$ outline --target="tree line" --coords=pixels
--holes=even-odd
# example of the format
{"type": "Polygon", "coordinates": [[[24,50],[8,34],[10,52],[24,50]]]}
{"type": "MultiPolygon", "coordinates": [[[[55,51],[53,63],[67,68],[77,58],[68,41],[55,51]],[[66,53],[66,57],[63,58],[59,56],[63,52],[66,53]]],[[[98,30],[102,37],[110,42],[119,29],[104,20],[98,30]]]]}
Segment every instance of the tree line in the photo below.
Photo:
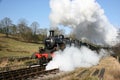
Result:
{"type": "MultiPolygon", "coordinates": [[[[38,22],[37,21],[33,21],[30,25],[27,24],[27,20],[25,19],[20,19],[17,24],[13,24],[12,20],[8,17],[6,17],[0,20],[0,33],[5,34],[7,38],[8,37],[11,37],[17,39],[21,41],[31,42],[35,42],[39,43],[37,42],[42,41],[47,37],[48,31],[51,29],[45,28],[40,28],[40,26],[38,22]]],[[[55,29],[55,34],[61,34],[65,35],[65,30],[63,29],[55,28],[54,31],[55,29]]],[[[68,36],[75,39],[75,37],[73,33],[72,32],[68,35],[66,36],[68,36]]],[[[120,38],[120,28],[118,31],[119,35],[117,36],[119,40],[120,38]]]]}
{"type": "MultiPolygon", "coordinates": [[[[6,17],[0,20],[0,33],[6,34],[6,37],[11,37],[11,36],[18,39],[22,41],[31,42],[38,42],[44,40],[45,37],[47,37],[47,33],[49,29],[47,28],[40,28],[40,27],[39,23],[35,21],[31,23],[31,24],[29,27],[26,20],[24,19],[20,19],[18,23],[17,24],[13,24],[11,19],[7,17],[6,17]]],[[[66,33],[63,31],[65,30],[61,30],[58,28],[56,28],[56,31],[62,34],[66,33]]]]}

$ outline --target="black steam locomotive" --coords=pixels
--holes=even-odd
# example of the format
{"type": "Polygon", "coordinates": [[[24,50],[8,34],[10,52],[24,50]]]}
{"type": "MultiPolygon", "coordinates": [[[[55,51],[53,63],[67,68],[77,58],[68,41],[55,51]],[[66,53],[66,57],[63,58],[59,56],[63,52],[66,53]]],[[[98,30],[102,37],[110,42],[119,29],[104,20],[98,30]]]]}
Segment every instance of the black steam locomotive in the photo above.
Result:
{"type": "Polygon", "coordinates": [[[33,56],[32,54],[32,57],[37,58],[39,60],[39,64],[42,65],[45,63],[48,63],[54,56],[54,52],[59,50],[63,50],[67,47],[65,46],[75,46],[79,48],[82,46],[85,46],[91,49],[92,50],[96,50],[98,53],[100,49],[101,48],[94,45],[92,45],[88,43],[77,40],[74,40],[70,38],[65,38],[64,35],[54,35],[54,30],[50,30],[50,34],[44,41],[44,48],[39,48],[39,52],[35,52],[33,56]]]}
{"type": "Polygon", "coordinates": [[[73,40],[70,38],[65,38],[64,35],[58,35],[54,36],[54,30],[51,30],[50,33],[49,37],[45,39],[45,43],[44,41],[45,46],[45,50],[49,50],[50,52],[54,51],[53,52],[57,50],[65,50],[63,49],[67,46],[75,45],[73,46],[78,46],[79,45],[80,46],[79,40],[73,40]]]}

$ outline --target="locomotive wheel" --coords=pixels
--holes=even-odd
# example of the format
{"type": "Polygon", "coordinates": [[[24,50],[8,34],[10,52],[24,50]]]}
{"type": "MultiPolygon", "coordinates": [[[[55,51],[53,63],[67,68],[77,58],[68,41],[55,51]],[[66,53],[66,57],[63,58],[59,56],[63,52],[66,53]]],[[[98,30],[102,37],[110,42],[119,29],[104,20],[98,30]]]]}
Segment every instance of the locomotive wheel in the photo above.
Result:
{"type": "Polygon", "coordinates": [[[46,58],[45,57],[41,57],[38,61],[38,64],[41,65],[42,65],[48,62],[46,58]]]}

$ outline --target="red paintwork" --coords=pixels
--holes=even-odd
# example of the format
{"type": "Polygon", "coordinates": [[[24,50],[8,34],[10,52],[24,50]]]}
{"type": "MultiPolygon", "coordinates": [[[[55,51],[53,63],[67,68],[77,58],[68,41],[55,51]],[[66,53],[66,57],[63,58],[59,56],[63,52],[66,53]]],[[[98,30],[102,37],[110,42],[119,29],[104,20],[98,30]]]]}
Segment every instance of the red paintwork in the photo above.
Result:
{"type": "Polygon", "coordinates": [[[48,53],[42,53],[41,55],[46,58],[48,58],[48,53]]]}
{"type": "Polygon", "coordinates": [[[35,55],[37,58],[41,58],[43,56],[41,54],[37,53],[35,53],[35,55]]]}
{"type": "MultiPolygon", "coordinates": [[[[39,60],[42,56],[43,57],[48,58],[48,53],[41,53],[43,54],[36,52],[35,55],[39,60]]],[[[54,53],[49,54],[53,57],[54,57],[54,53]]]]}

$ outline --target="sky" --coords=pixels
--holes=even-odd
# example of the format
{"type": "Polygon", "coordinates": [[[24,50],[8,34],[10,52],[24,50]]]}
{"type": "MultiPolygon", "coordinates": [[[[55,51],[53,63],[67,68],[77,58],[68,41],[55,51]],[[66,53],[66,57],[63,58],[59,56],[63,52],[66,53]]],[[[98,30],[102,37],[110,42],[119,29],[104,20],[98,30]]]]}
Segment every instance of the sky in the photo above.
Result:
{"type": "MultiPolygon", "coordinates": [[[[41,28],[49,28],[50,24],[49,18],[50,10],[49,1],[51,0],[0,0],[0,19],[1,21],[4,17],[8,17],[14,22],[12,23],[16,24],[18,23],[20,19],[26,19],[29,26],[33,21],[37,21],[40,25],[41,28]]],[[[120,0],[97,0],[97,1],[101,6],[104,10],[105,14],[109,20],[112,24],[118,27],[120,27],[120,9],[119,11],[120,4],[120,0]]]]}

